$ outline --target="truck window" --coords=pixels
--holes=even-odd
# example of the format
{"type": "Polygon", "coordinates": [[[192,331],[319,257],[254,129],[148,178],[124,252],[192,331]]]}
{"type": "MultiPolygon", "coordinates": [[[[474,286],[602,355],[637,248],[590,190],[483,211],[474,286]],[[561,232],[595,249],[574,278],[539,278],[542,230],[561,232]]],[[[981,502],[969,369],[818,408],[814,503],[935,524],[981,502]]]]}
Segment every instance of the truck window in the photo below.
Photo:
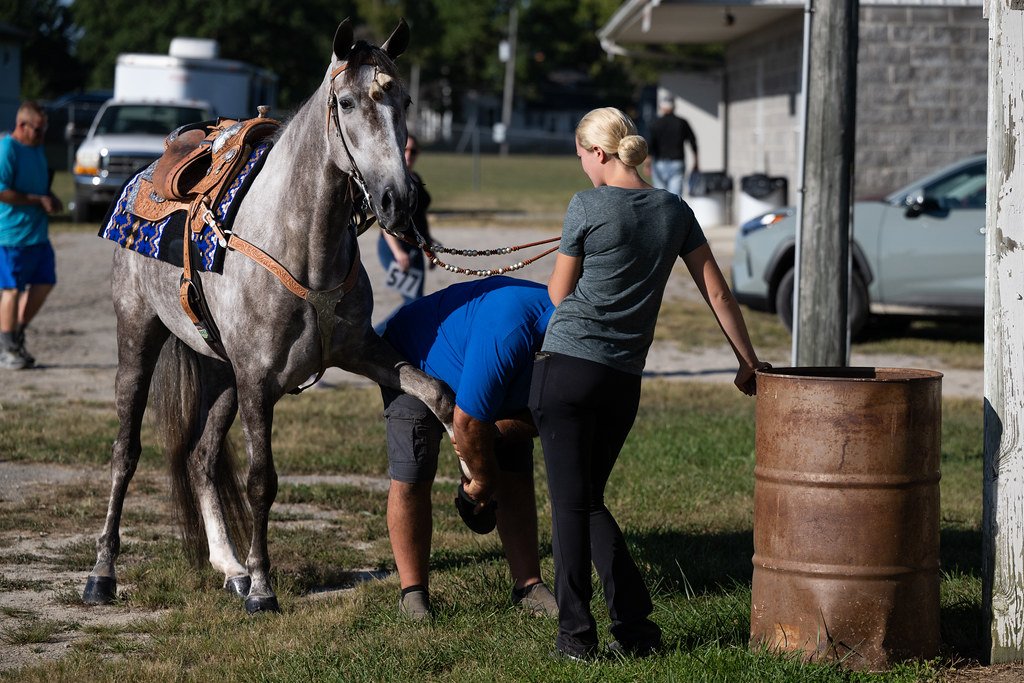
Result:
{"type": "Polygon", "coordinates": [[[206,116],[206,112],[199,108],[155,105],[114,105],[107,108],[97,123],[96,134],[146,134],[165,135],[183,125],[203,120],[206,116]]]}

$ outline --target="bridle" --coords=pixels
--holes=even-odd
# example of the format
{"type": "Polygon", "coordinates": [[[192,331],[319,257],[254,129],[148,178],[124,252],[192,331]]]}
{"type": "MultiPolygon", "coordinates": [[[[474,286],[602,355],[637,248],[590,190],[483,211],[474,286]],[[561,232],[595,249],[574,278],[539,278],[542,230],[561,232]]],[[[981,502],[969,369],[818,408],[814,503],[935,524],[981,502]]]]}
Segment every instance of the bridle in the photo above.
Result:
{"type": "MultiPolygon", "coordinates": [[[[358,235],[362,233],[376,221],[376,216],[371,214],[372,208],[372,198],[364,178],[351,152],[340,121],[339,104],[334,87],[335,79],[347,70],[350,65],[350,61],[346,61],[331,71],[329,91],[326,103],[326,126],[328,138],[330,135],[332,123],[337,132],[350,166],[348,189],[349,197],[352,201],[353,211],[353,225],[356,229],[358,235]],[[357,205],[355,192],[353,185],[359,189],[361,196],[357,205]]],[[[379,67],[375,65],[374,82],[379,72],[379,67]]]]}

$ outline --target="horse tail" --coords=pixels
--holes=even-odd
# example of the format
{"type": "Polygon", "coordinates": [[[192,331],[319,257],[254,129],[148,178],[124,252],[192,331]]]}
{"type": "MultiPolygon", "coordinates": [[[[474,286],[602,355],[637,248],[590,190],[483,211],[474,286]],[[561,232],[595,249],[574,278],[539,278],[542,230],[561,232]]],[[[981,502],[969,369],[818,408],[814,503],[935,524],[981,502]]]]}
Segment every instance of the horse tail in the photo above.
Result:
{"type": "MultiPolygon", "coordinates": [[[[152,402],[158,438],[162,441],[170,472],[173,510],[181,531],[185,555],[196,568],[204,566],[207,553],[207,539],[200,507],[190,474],[190,466],[198,467],[196,448],[200,435],[200,419],[202,387],[198,356],[191,348],[172,336],[164,345],[154,373],[152,388],[152,402]]],[[[236,547],[245,547],[251,537],[251,518],[248,513],[241,471],[229,440],[225,438],[215,459],[214,484],[223,508],[230,536],[236,547]]]]}
{"type": "Polygon", "coordinates": [[[193,567],[201,565],[206,536],[202,518],[189,474],[189,460],[197,440],[200,397],[198,359],[193,351],[172,335],[165,344],[155,369],[152,386],[152,404],[158,436],[163,446],[170,470],[172,505],[181,532],[186,555],[193,567]]]}

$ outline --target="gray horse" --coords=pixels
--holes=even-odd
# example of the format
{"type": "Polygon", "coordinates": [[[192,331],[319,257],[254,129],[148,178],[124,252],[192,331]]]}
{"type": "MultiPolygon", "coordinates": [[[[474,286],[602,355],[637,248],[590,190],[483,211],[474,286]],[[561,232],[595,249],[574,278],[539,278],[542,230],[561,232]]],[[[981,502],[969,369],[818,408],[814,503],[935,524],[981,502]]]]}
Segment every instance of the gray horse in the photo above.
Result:
{"type": "Polygon", "coordinates": [[[405,108],[410,100],[392,62],[408,46],[409,30],[403,21],[380,48],[354,41],[351,27],[346,19],[335,34],[331,64],[320,87],[281,131],[237,213],[233,231],[274,258],[294,279],[321,297],[299,298],[264,266],[240,253],[228,253],[221,275],[209,275],[202,281],[209,310],[218,327],[226,361],[212,350],[183,311],[178,298],[181,269],[125,249],[116,250],[113,261],[113,298],[117,316],[118,364],[115,392],[120,428],[112,450],[112,488],[105,524],[97,543],[97,558],[82,598],[88,604],[110,603],[116,596],[115,562],[120,548],[119,528],[125,494],[141,453],[140,429],[152,381],[159,428],[167,445],[176,499],[194,560],[205,542],[210,564],[224,575],[225,588],[243,597],[249,613],[279,609],[270,583],[267,538],[269,512],[278,488],[270,443],[275,402],[324,367],[337,366],[421,398],[449,428],[454,404],[444,386],[403,362],[371,329],[372,293],[350,223],[356,200],[365,195],[382,226],[400,230],[408,228],[412,188],[402,154],[406,138],[405,108]],[[232,474],[226,436],[237,412],[241,419],[250,468],[244,481],[232,474]],[[249,552],[242,565],[234,548],[249,539],[249,552]]]}

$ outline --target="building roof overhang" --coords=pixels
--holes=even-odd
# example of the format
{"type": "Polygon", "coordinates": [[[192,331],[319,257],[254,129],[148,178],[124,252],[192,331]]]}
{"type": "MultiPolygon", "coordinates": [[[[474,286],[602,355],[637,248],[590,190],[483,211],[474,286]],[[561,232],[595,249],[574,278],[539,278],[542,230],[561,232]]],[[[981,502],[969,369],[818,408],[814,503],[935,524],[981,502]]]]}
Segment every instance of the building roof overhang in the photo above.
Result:
{"type": "MultiPolygon", "coordinates": [[[[597,34],[605,51],[611,55],[629,53],[625,45],[680,44],[703,44],[728,43],[751,34],[783,18],[803,13],[804,0],[627,0],[597,34]]],[[[860,0],[860,6],[921,7],[982,7],[983,0],[860,0]]]]}

